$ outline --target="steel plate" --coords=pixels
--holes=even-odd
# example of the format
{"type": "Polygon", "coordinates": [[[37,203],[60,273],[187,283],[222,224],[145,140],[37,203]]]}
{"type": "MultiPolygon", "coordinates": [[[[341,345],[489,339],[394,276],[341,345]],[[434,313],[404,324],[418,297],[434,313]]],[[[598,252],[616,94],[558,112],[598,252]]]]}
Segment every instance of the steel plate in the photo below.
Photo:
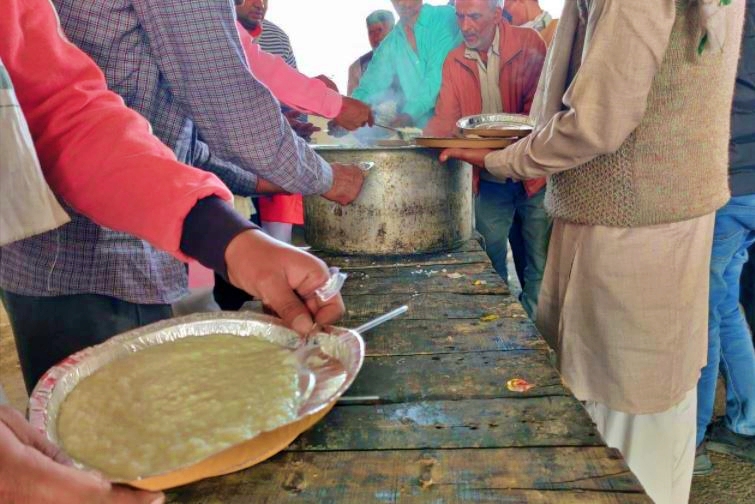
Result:
{"type": "Polygon", "coordinates": [[[515,114],[504,114],[482,114],[463,117],[457,121],[457,127],[466,135],[474,135],[484,137],[500,137],[505,138],[525,136],[532,132],[533,126],[533,122],[527,115],[515,114]]]}

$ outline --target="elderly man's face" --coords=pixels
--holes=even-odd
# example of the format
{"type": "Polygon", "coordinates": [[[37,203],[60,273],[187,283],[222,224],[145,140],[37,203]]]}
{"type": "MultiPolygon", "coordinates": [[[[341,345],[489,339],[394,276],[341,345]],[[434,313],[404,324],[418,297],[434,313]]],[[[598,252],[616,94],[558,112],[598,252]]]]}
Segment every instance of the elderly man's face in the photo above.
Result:
{"type": "Polygon", "coordinates": [[[457,21],[464,38],[465,44],[468,48],[477,50],[483,52],[488,50],[494,40],[496,27],[501,20],[502,12],[502,8],[493,6],[494,2],[490,0],[456,0],[456,9],[457,21]]]}
{"type": "Polygon", "coordinates": [[[268,0],[245,0],[239,5],[237,0],[236,14],[242,25],[249,29],[254,28],[261,23],[265,16],[268,4],[268,0]]]}
{"type": "Polygon", "coordinates": [[[372,48],[375,49],[390,31],[393,28],[387,23],[383,22],[379,22],[368,25],[368,34],[369,42],[372,48]]]}
{"type": "Polygon", "coordinates": [[[504,0],[504,9],[512,16],[511,24],[517,26],[522,25],[530,21],[532,16],[529,13],[533,11],[532,0],[504,0]]]}
{"type": "Polygon", "coordinates": [[[398,15],[401,21],[413,23],[419,15],[420,10],[422,6],[422,0],[392,0],[392,4],[398,15]]]}

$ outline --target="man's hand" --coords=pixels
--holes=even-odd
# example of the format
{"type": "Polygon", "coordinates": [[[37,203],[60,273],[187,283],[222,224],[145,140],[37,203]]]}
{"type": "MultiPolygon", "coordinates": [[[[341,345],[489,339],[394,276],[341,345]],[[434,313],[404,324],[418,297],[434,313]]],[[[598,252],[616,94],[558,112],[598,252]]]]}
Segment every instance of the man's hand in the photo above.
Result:
{"type": "Polygon", "coordinates": [[[414,120],[410,115],[403,113],[397,115],[388,125],[394,128],[409,127],[414,126],[414,120]]]}
{"type": "Polygon", "coordinates": [[[294,110],[289,110],[284,113],[284,115],[294,132],[299,136],[309,142],[313,133],[320,131],[320,128],[315,126],[312,123],[300,120],[302,114],[298,111],[294,110]]]}
{"type": "Polygon", "coordinates": [[[339,92],[339,90],[336,84],[330,79],[326,76],[321,74],[321,75],[316,76],[315,79],[317,79],[321,81],[330,89],[334,91],[339,92]]]}
{"type": "Polygon", "coordinates": [[[343,96],[341,109],[338,116],[332,120],[336,125],[347,130],[351,131],[366,125],[372,126],[374,122],[372,111],[368,105],[358,100],[349,97],[343,96]]]}
{"type": "Polygon", "coordinates": [[[234,285],[261,300],[263,304],[269,307],[290,327],[302,335],[308,334],[316,323],[322,325],[331,324],[340,319],[345,310],[340,294],[323,303],[315,294],[315,290],[323,286],[329,280],[329,272],[324,262],[317,258],[292,246],[271,238],[259,230],[250,230],[241,233],[230,242],[225,253],[229,281],[234,285]]]}
{"type": "Polygon", "coordinates": [[[7,406],[0,406],[0,502],[12,504],[32,503],[37,504],[157,504],[165,502],[163,494],[141,491],[112,484],[99,476],[67,466],[68,460],[61,451],[28,424],[21,414],[7,406]]]}
{"type": "Polygon", "coordinates": [[[337,163],[331,164],[333,176],[333,184],[330,190],[323,194],[322,196],[327,199],[343,205],[347,205],[357,198],[361,191],[366,176],[366,172],[356,165],[348,165],[337,163]]]}
{"type": "Polygon", "coordinates": [[[347,130],[337,125],[334,119],[331,119],[327,124],[328,129],[327,134],[332,137],[339,138],[346,136],[350,132],[347,130]]]}
{"type": "Polygon", "coordinates": [[[482,168],[485,168],[485,156],[495,150],[491,149],[481,149],[449,148],[442,151],[439,158],[441,162],[445,162],[450,158],[456,158],[482,168]]]}

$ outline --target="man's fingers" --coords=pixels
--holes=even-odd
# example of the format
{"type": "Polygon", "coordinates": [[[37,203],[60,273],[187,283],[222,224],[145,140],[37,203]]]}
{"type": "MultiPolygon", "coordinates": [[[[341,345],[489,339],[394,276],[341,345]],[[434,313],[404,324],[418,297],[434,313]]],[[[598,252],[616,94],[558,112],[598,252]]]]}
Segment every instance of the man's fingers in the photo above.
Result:
{"type": "Polygon", "coordinates": [[[4,423],[18,439],[23,444],[32,447],[39,451],[46,456],[62,464],[70,464],[70,459],[64,454],[60,448],[51,442],[42,434],[32,427],[23,417],[19,412],[8,406],[4,406],[0,408],[0,422],[4,423]]]}
{"type": "Polygon", "coordinates": [[[340,293],[325,302],[314,296],[309,297],[305,301],[306,306],[313,315],[315,322],[319,325],[331,325],[337,322],[342,316],[346,309],[340,293]]]}
{"type": "Polygon", "coordinates": [[[474,165],[484,166],[484,160],[487,153],[492,152],[492,150],[486,149],[472,149],[450,148],[442,151],[439,157],[440,161],[444,162],[451,158],[459,159],[474,165]]]}
{"type": "Polygon", "coordinates": [[[461,149],[451,148],[447,148],[442,151],[440,155],[440,162],[446,162],[450,158],[459,158],[463,151],[461,149]]]}
{"type": "Polygon", "coordinates": [[[270,286],[269,290],[270,294],[263,293],[263,303],[272,308],[285,323],[299,334],[304,335],[308,333],[314,324],[311,314],[303,302],[289,286],[284,283],[275,287],[270,286]]]}
{"type": "MultiPolygon", "coordinates": [[[[310,332],[314,324],[314,318],[324,325],[334,322],[344,313],[343,300],[338,296],[327,302],[320,301],[316,296],[316,290],[326,285],[329,279],[329,272],[326,264],[321,260],[296,248],[281,243],[257,231],[249,231],[241,234],[230,243],[226,251],[229,278],[233,284],[260,298],[264,304],[274,311],[287,325],[300,334],[304,335],[310,332]],[[257,270],[252,266],[258,265],[257,270]]],[[[355,176],[363,179],[362,170],[357,166],[350,170],[339,164],[333,163],[333,170],[335,181],[334,185],[343,184],[345,180],[355,176]]],[[[341,189],[336,188],[329,197],[332,201],[339,196],[341,189]]],[[[354,184],[354,181],[346,180],[347,184],[354,184]]]]}
{"type": "Polygon", "coordinates": [[[452,158],[455,159],[460,159],[466,161],[469,156],[468,149],[444,149],[440,154],[440,160],[445,163],[447,161],[452,158]]]}
{"type": "Polygon", "coordinates": [[[342,316],[345,311],[345,308],[343,300],[340,294],[339,294],[324,303],[321,303],[315,312],[315,322],[321,325],[330,325],[336,323],[342,316]]]}

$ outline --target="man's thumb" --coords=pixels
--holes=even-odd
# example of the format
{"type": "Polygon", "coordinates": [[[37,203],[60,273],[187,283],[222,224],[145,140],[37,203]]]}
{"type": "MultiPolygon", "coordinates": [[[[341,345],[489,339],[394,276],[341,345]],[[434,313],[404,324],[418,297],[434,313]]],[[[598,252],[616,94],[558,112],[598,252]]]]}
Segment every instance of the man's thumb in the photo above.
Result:
{"type": "Polygon", "coordinates": [[[287,286],[273,297],[267,299],[266,304],[275,311],[285,324],[301,335],[306,335],[312,328],[314,324],[311,314],[300,298],[287,286]]]}
{"type": "Polygon", "coordinates": [[[450,158],[455,156],[458,155],[457,149],[445,149],[441,152],[440,156],[440,160],[441,162],[445,162],[450,158]]]}

